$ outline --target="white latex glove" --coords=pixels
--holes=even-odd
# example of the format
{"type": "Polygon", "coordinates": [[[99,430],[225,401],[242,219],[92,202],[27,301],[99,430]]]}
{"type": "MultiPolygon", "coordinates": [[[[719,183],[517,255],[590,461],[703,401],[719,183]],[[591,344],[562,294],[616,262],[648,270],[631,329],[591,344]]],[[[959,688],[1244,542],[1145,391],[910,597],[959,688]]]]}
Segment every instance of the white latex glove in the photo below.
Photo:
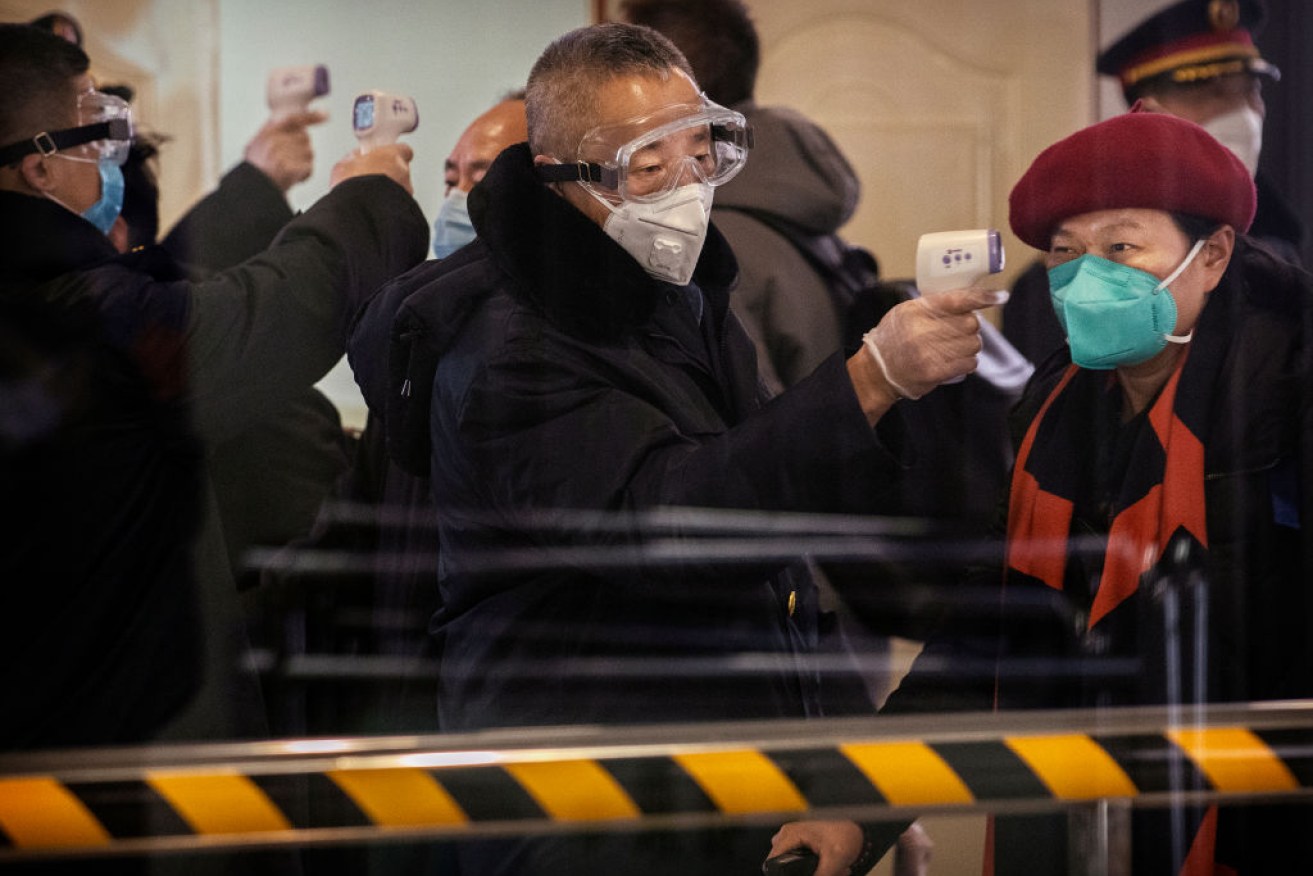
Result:
{"type": "Polygon", "coordinates": [[[901,398],[918,399],[941,384],[973,372],[977,366],[976,357],[982,346],[977,310],[1003,303],[1007,298],[1007,292],[965,289],[924,296],[901,303],[887,312],[878,325],[864,336],[864,344],[892,390],[901,398]]]}

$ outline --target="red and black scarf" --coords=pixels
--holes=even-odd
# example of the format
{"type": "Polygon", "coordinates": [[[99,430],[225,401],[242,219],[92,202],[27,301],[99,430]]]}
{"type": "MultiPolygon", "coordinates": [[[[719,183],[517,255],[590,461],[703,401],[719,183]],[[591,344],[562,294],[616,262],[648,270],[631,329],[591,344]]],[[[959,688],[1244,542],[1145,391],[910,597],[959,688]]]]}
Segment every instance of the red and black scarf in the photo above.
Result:
{"type": "MultiPolygon", "coordinates": [[[[1187,370],[1188,350],[1147,412],[1147,424],[1133,440],[1130,462],[1120,482],[1111,485],[1113,500],[1102,569],[1087,617],[1091,629],[1137,592],[1142,576],[1153,568],[1174,538],[1183,531],[1206,550],[1208,546],[1204,484],[1204,458],[1209,380],[1198,367],[1187,370]]],[[[1007,576],[1024,575],[1059,591],[1064,589],[1073,519],[1091,466],[1091,415],[1098,394],[1119,391],[1109,373],[1081,369],[1070,365],[1033,419],[1019,449],[1011,486],[1007,536],[1007,576]]],[[[1179,873],[1184,876],[1219,873],[1214,863],[1216,807],[1207,811],[1179,873]]]]}
{"type": "MultiPolygon", "coordinates": [[[[1136,463],[1129,467],[1122,483],[1117,486],[1102,573],[1089,614],[1091,628],[1137,591],[1141,576],[1155,565],[1171,539],[1182,529],[1207,548],[1204,490],[1204,444],[1201,438],[1202,406],[1182,380],[1188,353],[1168,380],[1147,414],[1148,423],[1132,452],[1136,463]]],[[[1107,391],[1110,374],[1084,370],[1070,365],[1030,425],[1018,452],[1012,481],[1008,520],[1007,563],[1009,570],[1025,574],[1059,591],[1064,587],[1068,541],[1083,468],[1091,464],[1084,449],[1089,447],[1088,418],[1074,415],[1073,405],[1087,406],[1092,393],[1107,391]]]]}

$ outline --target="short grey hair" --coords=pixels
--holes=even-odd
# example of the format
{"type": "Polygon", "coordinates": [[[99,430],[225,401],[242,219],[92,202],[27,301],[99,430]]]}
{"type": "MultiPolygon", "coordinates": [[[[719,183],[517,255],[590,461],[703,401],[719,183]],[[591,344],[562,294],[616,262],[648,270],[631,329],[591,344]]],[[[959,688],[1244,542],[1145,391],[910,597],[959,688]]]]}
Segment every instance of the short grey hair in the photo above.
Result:
{"type": "Polygon", "coordinates": [[[596,91],[604,83],[618,76],[637,75],[667,77],[673,68],[682,71],[695,81],[691,68],[682,53],[665,37],[649,27],[619,23],[605,23],[574,30],[554,40],[536,61],[529,75],[526,91],[526,109],[529,144],[534,154],[546,154],[565,160],[573,160],[578,146],[586,133],[599,122],[595,117],[596,91]]]}

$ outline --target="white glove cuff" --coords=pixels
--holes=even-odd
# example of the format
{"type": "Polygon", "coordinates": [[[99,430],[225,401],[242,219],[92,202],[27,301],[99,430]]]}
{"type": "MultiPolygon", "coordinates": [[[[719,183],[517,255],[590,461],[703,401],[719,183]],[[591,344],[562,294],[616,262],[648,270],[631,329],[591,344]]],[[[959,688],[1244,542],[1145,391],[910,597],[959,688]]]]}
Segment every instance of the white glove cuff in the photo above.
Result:
{"type": "Polygon", "coordinates": [[[873,328],[863,335],[863,344],[878,366],[886,382],[900,399],[915,399],[920,397],[914,395],[894,381],[891,377],[888,368],[876,343],[874,337],[875,330],[873,328]]]}

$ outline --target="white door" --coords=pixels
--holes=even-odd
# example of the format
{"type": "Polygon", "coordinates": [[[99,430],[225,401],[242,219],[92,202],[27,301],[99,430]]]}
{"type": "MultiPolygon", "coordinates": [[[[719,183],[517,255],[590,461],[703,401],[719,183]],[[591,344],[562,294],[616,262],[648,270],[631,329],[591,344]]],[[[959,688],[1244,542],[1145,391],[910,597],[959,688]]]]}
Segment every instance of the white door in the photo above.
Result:
{"type": "MultiPolygon", "coordinates": [[[[749,0],[762,39],[762,60],[757,92],[758,103],[792,105],[827,128],[853,163],[863,184],[863,198],[844,234],[876,252],[886,277],[911,277],[916,240],[923,232],[980,227],[1007,229],[1007,194],[1037,152],[1094,119],[1094,17],[1091,0],[1013,0],[985,3],[968,0],[808,0],[749,0]]],[[[1031,252],[1008,233],[1009,277],[1029,263],[1031,252]]]]}

